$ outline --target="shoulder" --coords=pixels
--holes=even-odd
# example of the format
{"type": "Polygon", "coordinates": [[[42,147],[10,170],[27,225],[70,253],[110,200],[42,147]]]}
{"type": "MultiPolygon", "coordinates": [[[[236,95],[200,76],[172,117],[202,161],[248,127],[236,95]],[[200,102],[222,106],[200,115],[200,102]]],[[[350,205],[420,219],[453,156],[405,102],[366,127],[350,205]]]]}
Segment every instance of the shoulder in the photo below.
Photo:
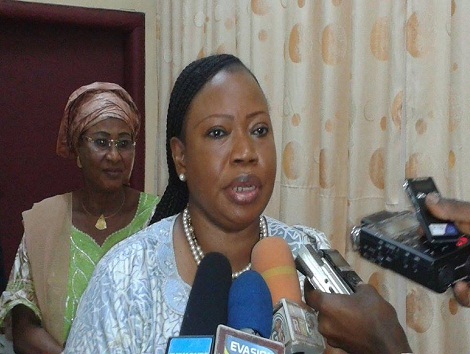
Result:
{"type": "Polygon", "coordinates": [[[143,192],[140,192],[140,200],[144,202],[145,203],[157,205],[160,200],[160,197],[155,195],[143,192]]]}
{"type": "Polygon", "coordinates": [[[330,248],[330,244],[325,234],[317,229],[302,225],[296,225],[290,226],[280,221],[270,217],[266,217],[268,225],[268,232],[270,236],[276,236],[284,238],[291,248],[294,254],[296,254],[301,244],[314,243],[319,248],[330,248]]]}
{"type": "Polygon", "coordinates": [[[72,204],[72,194],[71,192],[62,194],[46,198],[39,202],[33,204],[32,208],[23,212],[22,214],[24,221],[39,220],[43,223],[45,219],[52,218],[63,217],[64,213],[71,212],[72,204]]]}
{"type": "Polygon", "coordinates": [[[34,210],[52,207],[55,206],[65,206],[69,204],[67,203],[71,203],[72,197],[72,192],[68,192],[68,193],[52,196],[44,199],[38,202],[34,203],[31,209],[29,210],[34,210]]]}
{"type": "Polygon", "coordinates": [[[103,301],[103,309],[112,307],[117,314],[121,314],[140,309],[145,309],[157,300],[152,297],[161,292],[166,294],[168,290],[164,287],[175,287],[173,280],[178,278],[177,268],[172,245],[172,231],[176,215],[155,223],[113,246],[98,263],[94,271],[93,275],[81,300],[77,320],[82,312],[86,314],[82,316],[95,316],[90,308],[103,301]],[[122,299],[126,299],[125,306],[119,303],[122,299]],[[132,303],[128,302],[132,297],[132,303]]]}

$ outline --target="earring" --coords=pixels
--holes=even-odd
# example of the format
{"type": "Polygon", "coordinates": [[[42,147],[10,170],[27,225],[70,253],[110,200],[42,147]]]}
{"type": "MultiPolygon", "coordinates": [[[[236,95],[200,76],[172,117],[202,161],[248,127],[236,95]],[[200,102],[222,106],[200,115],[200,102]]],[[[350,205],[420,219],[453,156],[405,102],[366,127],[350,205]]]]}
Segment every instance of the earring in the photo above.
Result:
{"type": "Polygon", "coordinates": [[[186,174],[180,173],[178,176],[180,180],[180,181],[185,182],[186,180],[186,176],[184,175],[186,174]]]}
{"type": "Polygon", "coordinates": [[[78,167],[81,168],[82,168],[82,166],[79,156],[77,156],[77,158],[76,162],[78,167]]]}

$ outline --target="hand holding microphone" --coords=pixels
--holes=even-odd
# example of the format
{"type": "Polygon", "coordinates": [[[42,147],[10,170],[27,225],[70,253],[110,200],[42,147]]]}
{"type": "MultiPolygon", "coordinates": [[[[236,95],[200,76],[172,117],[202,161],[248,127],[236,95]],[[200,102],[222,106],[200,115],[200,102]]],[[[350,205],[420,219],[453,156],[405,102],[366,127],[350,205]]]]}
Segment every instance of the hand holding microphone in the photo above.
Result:
{"type": "Polygon", "coordinates": [[[323,249],[319,250],[308,244],[302,246],[296,259],[297,268],[306,276],[304,287],[306,303],[318,312],[318,329],[329,345],[333,347],[343,349],[350,353],[399,353],[411,351],[404,331],[398,321],[395,309],[386,301],[382,298],[372,286],[363,284],[360,278],[339,253],[338,251],[331,249],[323,249]]]}
{"type": "Polygon", "coordinates": [[[306,280],[304,286],[306,303],[318,311],[318,324],[320,332],[332,347],[340,348],[350,353],[402,353],[411,352],[404,330],[399,323],[395,309],[371,286],[366,284],[359,284],[352,295],[326,293],[318,290],[314,290],[310,282],[306,280]]]}

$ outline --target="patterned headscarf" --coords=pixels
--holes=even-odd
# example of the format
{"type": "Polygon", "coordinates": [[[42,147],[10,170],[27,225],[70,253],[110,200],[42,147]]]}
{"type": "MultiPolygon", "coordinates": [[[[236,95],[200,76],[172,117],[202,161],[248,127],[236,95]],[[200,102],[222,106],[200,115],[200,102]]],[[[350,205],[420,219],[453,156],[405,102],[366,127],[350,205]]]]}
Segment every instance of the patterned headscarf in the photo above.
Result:
{"type": "Polygon", "coordinates": [[[76,147],[81,134],[90,127],[108,118],[116,118],[122,120],[131,128],[134,139],[137,135],[140,127],[140,114],[134,102],[129,94],[120,86],[114,83],[96,82],[79,88],[71,94],[65,108],[59,131],[56,150],[58,155],[65,158],[76,158],[76,147]]]}

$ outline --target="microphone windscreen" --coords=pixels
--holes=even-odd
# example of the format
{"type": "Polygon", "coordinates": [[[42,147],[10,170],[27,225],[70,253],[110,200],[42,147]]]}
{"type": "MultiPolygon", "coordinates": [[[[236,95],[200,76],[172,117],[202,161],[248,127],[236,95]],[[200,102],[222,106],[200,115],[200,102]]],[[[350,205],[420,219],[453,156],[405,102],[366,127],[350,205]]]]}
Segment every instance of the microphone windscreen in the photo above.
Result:
{"type": "Polygon", "coordinates": [[[270,291],[263,277],[257,272],[252,270],[248,270],[243,273],[233,282],[229,292],[228,311],[228,326],[238,330],[251,329],[265,338],[269,338],[271,333],[273,314],[273,306],[270,291]]]}
{"type": "Polygon", "coordinates": [[[227,324],[228,314],[228,297],[232,280],[232,269],[229,261],[224,255],[214,252],[206,254],[200,263],[197,270],[184,315],[180,331],[180,335],[215,335],[219,324],[227,324]]]}
{"type": "Polygon", "coordinates": [[[294,259],[288,244],[283,238],[274,236],[262,239],[255,245],[252,251],[252,269],[256,271],[262,275],[268,286],[272,296],[272,301],[275,305],[283,298],[287,299],[298,304],[302,304],[301,290],[294,259]]]}

